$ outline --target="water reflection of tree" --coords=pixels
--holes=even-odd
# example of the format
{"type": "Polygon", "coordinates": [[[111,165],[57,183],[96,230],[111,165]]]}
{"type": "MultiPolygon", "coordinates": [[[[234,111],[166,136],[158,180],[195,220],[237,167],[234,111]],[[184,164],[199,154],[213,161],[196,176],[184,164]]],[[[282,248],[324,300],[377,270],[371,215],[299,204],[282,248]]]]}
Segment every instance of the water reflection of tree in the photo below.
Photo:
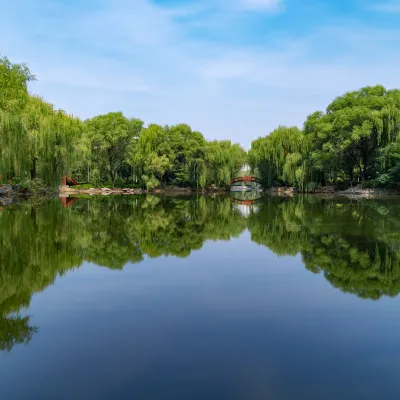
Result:
{"type": "Polygon", "coordinates": [[[292,255],[301,254],[306,268],[315,273],[322,272],[327,280],[334,286],[346,292],[354,293],[363,298],[377,299],[383,296],[397,296],[400,290],[400,206],[395,203],[364,200],[360,202],[342,200],[328,201],[316,198],[299,197],[294,199],[273,199],[261,205],[259,214],[250,216],[249,227],[253,240],[268,247],[279,255],[292,255]]]}
{"type": "Polygon", "coordinates": [[[270,198],[259,203],[257,212],[250,212],[248,220],[235,210],[229,198],[188,197],[176,198],[140,196],[115,198],[81,199],[68,209],[62,208],[58,201],[37,203],[27,202],[11,206],[0,214],[0,350],[11,349],[16,343],[28,343],[38,328],[31,326],[30,317],[22,315],[21,310],[29,307],[31,296],[53,283],[56,277],[82,265],[85,260],[106,268],[121,269],[128,263],[140,262],[145,257],[173,256],[186,257],[194,250],[200,249],[206,240],[228,240],[241,234],[247,226],[251,234],[252,240],[269,248],[279,255],[301,255],[306,268],[315,273],[322,273],[333,286],[364,298],[377,299],[383,296],[397,296],[400,290],[400,205],[395,202],[373,201],[322,200],[315,197],[281,198],[270,198]]]}
{"type": "Polygon", "coordinates": [[[187,257],[193,250],[200,249],[206,240],[228,240],[233,236],[239,236],[246,226],[246,222],[231,206],[229,199],[225,198],[212,199],[203,197],[175,199],[148,196],[133,198],[104,198],[93,200],[82,199],[69,209],[62,208],[58,201],[39,203],[28,202],[10,207],[0,215],[0,350],[11,349],[16,343],[28,343],[37,328],[30,326],[30,317],[19,315],[20,310],[29,306],[32,294],[39,292],[54,282],[55,278],[74,268],[81,266],[84,261],[92,262],[97,265],[120,270],[128,263],[140,262],[144,256],[157,257],[164,255],[187,257]]]}

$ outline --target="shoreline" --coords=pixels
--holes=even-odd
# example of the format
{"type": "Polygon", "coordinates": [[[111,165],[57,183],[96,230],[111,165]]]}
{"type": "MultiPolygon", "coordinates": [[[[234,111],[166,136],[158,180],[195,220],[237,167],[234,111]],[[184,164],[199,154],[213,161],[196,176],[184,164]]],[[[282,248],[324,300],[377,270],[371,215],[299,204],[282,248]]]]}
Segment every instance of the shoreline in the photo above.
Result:
{"type": "MultiPolygon", "coordinates": [[[[33,197],[54,197],[65,198],[84,195],[95,196],[104,196],[151,195],[180,196],[188,196],[196,194],[209,195],[225,195],[231,192],[228,189],[217,187],[211,187],[203,189],[199,189],[179,187],[173,187],[159,188],[148,190],[136,188],[92,188],[86,189],[64,186],[52,191],[46,190],[35,192],[23,190],[19,190],[11,185],[0,185],[0,206],[7,206],[17,199],[27,199],[33,197]]],[[[291,187],[274,187],[260,192],[261,196],[284,197],[307,196],[326,197],[324,198],[344,197],[350,199],[364,199],[395,198],[400,196],[400,190],[396,189],[381,189],[373,188],[363,189],[360,187],[355,187],[344,190],[336,190],[332,187],[322,187],[310,192],[303,192],[291,187]]]]}
{"type": "Polygon", "coordinates": [[[131,195],[154,194],[179,195],[188,195],[198,193],[211,194],[226,193],[230,191],[223,188],[214,187],[214,188],[199,189],[179,187],[172,187],[149,189],[149,190],[137,188],[95,188],[83,189],[65,186],[60,188],[59,192],[60,196],[67,195],[79,194],[96,195],[131,195]]]}
{"type": "MultiPolygon", "coordinates": [[[[123,188],[102,188],[76,189],[70,187],[68,188],[63,188],[59,193],[61,197],[71,195],[98,195],[102,196],[115,195],[140,195],[144,194],[176,196],[181,195],[204,194],[217,194],[221,195],[230,193],[230,189],[218,188],[208,188],[204,189],[182,188],[177,187],[150,189],[152,190],[123,188]]],[[[306,195],[323,196],[328,198],[333,197],[345,197],[354,199],[367,198],[371,199],[376,198],[400,196],[400,190],[394,189],[379,189],[373,188],[363,189],[356,187],[350,188],[346,190],[336,190],[332,187],[325,187],[309,192],[304,192],[300,191],[295,188],[284,188],[280,187],[267,189],[261,192],[264,195],[283,197],[289,197],[306,195]]]]}

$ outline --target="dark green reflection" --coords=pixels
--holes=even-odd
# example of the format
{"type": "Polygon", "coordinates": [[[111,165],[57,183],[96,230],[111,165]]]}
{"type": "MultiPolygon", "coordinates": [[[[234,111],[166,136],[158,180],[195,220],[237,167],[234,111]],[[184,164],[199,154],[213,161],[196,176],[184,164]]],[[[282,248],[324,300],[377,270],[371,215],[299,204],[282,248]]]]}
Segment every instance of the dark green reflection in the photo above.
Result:
{"type": "Polygon", "coordinates": [[[0,350],[10,349],[15,344],[28,342],[37,328],[30,326],[29,317],[22,317],[18,314],[22,308],[27,308],[34,293],[39,292],[55,281],[55,277],[82,265],[83,261],[92,262],[97,265],[120,270],[129,262],[140,262],[144,256],[157,257],[164,255],[183,257],[189,256],[192,250],[200,249],[206,240],[228,240],[233,236],[239,236],[246,226],[246,219],[232,208],[229,198],[208,198],[204,197],[179,199],[141,196],[135,197],[88,199],[80,199],[67,209],[61,206],[58,200],[39,203],[27,202],[11,206],[0,212],[0,350]]]}
{"type": "Polygon", "coordinates": [[[295,255],[300,253],[306,268],[315,273],[323,272],[326,279],[334,286],[345,292],[353,293],[362,298],[377,299],[383,296],[397,296],[400,290],[400,203],[396,201],[379,201],[365,200],[358,202],[346,200],[325,200],[314,197],[298,197],[291,199],[276,198],[260,204],[258,213],[250,216],[248,225],[253,241],[266,246],[279,255],[295,255]]]}
{"type": "Polygon", "coordinates": [[[28,308],[33,294],[41,291],[54,282],[55,278],[74,268],[80,267],[84,261],[108,268],[121,269],[128,263],[140,262],[145,256],[156,257],[167,255],[187,258],[193,250],[200,249],[206,240],[228,240],[239,235],[248,227],[252,240],[267,247],[277,254],[293,256],[300,254],[307,269],[315,273],[322,272],[327,280],[335,287],[363,298],[378,299],[383,296],[397,296],[400,290],[400,204],[396,201],[371,201],[325,200],[314,197],[276,198],[258,200],[252,209],[247,198],[241,203],[228,197],[167,197],[139,196],[131,197],[79,199],[69,208],[62,207],[58,199],[36,203],[31,201],[13,205],[0,212],[0,350],[10,350],[15,344],[28,342],[38,328],[31,325],[30,316],[23,316],[23,309],[28,308]]]}

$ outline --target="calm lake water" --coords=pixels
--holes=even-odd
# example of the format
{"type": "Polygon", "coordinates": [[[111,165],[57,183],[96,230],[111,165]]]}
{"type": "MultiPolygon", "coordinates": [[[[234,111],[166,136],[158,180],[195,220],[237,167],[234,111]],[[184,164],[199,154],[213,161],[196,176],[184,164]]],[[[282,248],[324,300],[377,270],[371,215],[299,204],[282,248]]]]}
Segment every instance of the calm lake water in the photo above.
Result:
{"type": "Polygon", "coordinates": [[[19,203],[0,210],[0,398],[5,400],[24,399],[229,399],[400,399],[400,207],[400,199],[351,201],[344,199],[325,200],[314,197],[300,198],[266,198],[251,204],[242,204],[228,197],[170,198],[144,196],[77,200],[63,205],[57,200],[19,203]]]}

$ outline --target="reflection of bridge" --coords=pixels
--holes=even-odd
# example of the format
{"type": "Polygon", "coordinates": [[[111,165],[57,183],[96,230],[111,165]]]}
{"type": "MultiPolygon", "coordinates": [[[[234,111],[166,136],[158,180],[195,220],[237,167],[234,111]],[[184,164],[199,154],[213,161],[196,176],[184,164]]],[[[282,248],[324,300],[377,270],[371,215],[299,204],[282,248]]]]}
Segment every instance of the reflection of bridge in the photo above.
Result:
{"type": "Polygon", "coordinates": [[[71,207],[74,202],[78,200],[78,197],[62,197],[60,198],[62,205],[66,208],[67,208],[71,207]]]}
{"type": "Polygon", "coordinates": [[[230,185],[235,185],[233,184],[241,182],[248,183],[261,183],[259,179],[260,178],[258,178],[254,176],[242,176],[234,178],[230,181],[230,185]]]}
{"type": "Polygon", "coordinates": [[[256,212],[258,211],[257,200],[242,200],[231,198],[233,204],[233,208],[239,212],[243,217],[248,218],[251,214],[252,212],[256,212]]]}
{"type": "Polygon", "coordinates": [[[240,212],[246,218],[250,216],[252,212],[258,212],[258,207],[257,203],[263,198],[262,193],[258,191],[236,192],[231,193],[230,198],[232,202],[233,208],[240,212]]]}
{"type": "Polygon", "coordinates": [[[247,205],[247,206],[256,204],[256,203],[262,199],[262,197],[260,197],[256,199],[239,199],[234,197],[230,197],[231,201],[235,204],[243,205],[247,205]]]}

